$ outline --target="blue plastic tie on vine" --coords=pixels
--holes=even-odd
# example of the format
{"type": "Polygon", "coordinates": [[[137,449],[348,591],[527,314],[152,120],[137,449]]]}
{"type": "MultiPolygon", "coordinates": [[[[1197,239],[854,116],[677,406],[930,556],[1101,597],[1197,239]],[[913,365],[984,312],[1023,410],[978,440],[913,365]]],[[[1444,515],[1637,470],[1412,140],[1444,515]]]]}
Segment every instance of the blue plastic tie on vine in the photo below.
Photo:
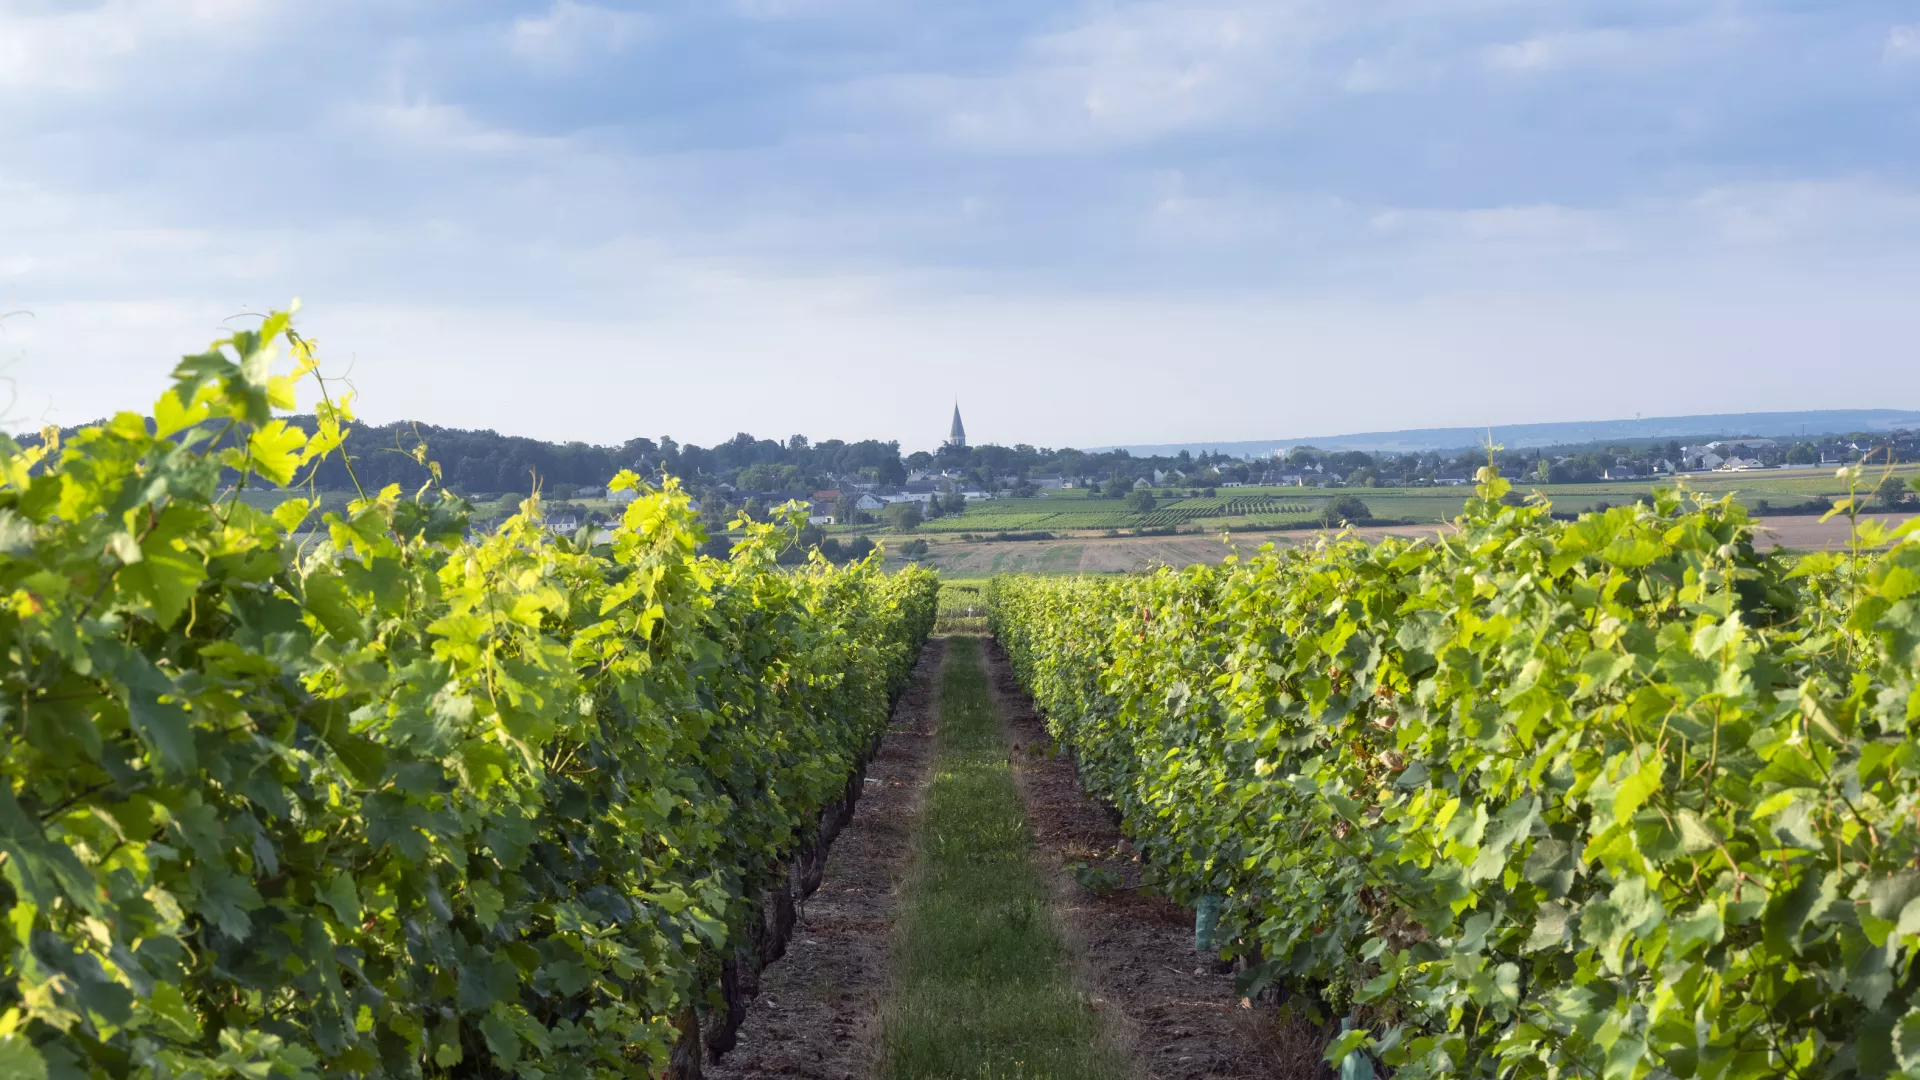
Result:
{"type": "Polygon", "coordinates": [[[1208,895],[1200,898],[1196,906],[1195,937],[1196,952],[1209,953],[1215,950],[1215,940],[1220,913],[1224,898],[1218,895],[1208,895]]]}

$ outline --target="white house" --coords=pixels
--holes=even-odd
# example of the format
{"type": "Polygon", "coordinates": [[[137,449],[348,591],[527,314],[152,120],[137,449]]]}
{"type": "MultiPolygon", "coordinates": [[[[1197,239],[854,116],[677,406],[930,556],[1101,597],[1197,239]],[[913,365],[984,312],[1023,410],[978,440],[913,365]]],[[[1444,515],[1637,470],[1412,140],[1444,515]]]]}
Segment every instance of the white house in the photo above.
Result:
{"type": "Polygon", "coordinates": [[[854,504],[855,509],[863,511],[877,511],[883,509],[886,503],[869,493],[863,493],[858,496],[854,504]]]}
{"type": "Polygon", "coordinates": [[[836,519],[834,515],[830,513],[815,513],[808,516],[808,523],[811,525],[824,526],[830,526],[836,524],[836,519]]]}

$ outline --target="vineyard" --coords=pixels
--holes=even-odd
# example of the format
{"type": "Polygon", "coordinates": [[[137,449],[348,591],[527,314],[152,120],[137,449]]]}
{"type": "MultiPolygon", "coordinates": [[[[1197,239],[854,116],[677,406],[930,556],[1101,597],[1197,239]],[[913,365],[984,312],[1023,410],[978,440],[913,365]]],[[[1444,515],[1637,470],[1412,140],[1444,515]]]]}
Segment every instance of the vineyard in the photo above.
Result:
{"type": "Polygon", "coordinates": [[[238,495],[260,484],[289,485],[339,446],[350,403],[323,400],[311,437],[274,415],[293,406],[294,379],[317,376],[311,351],[279,315],[181,362],[149,419],[126,413],[65,439],[0,443],[0,634],[5,644],[0,806],[0,1074],[9,1077],[656,1076],[729,1043],[743,1007],[742,986],[786,947],[795,901],[819,880],[823,848],[850,813],[864,767],[934,619],[936,582],[919,570],[883,576],[875,564],[776,566],[790,529],[744,524],[729,560],[695,554],[704,533],[673,482],[641,488],[606,542],[589,549],[538,528],[536,499],[494,532],[470,535],[465,505],[430,483],[410,496],[391,486],[324,515],[298,497],[265,511],[238,495]],[[274,373],[276,351],[291,345],[293,374],[274,373]]]}
{"type": "Polygon", "coordinates": [[[1243,988],[1312,1004],[1341,1034],[1327,1054],[1336,1063],[1367,1055],[1401,1077],[1872,1077],[1920,1074],[1920,742],[1920,533],[1858,521],[1855,551],[1790,559],[1753,550],[1750,520],[1737,504],[1661,492],[1653,502],[1556,523],[1543,500],[1503,506],[1509,484],[1487,469],[1454,534],[1432,542],[1345,540],[1139,578],[997,578],[989,593],[990,624],[1090,790],[1117,807],[1164,891],[1219,918],[1212,943],[1243,966],[1243,988]]]}
{"type": "MultiPolygon", "coordinates": [[[[700,554],[706,535],[678,484],[618,477],[637,497],[591,544],[542,529],[538,496],[490,531],[436,481],[338,499],[294,494],[354,421],[283,314],[182,361],[151,413],[0,446],[0,693],[0,951],[0,1076],[36,1078],[409,1076],[690,1077],[728,1050],[866,784],[866,772],[930,633],[958,634],[941,676],[938,760],[903,919],[901,1000],[885,1012],[890,1075],[940,1077],[963,1049],[983,1075],[1052,1059],[1055,1075],[1112,1075],[1119,1057],[1051,919],[1022,786],[1044,746],[1009,751],[993,671],[1025,686],[1088,792],[1117,809],[1149,878],[1112,842],[1079,848],[1073,878],[1095,898],[1140,888],[1113,913],[1171,900],[1201,912],[1199,939],[1241,970],[1237,993],[1311,1015],[1330,1062],[1383,1065],[1398,1077],[1920,1077],[1920,525],[1854,520],[1852,550],[1793,557],[1756,551],[1752,519],[1732,499],[1675,493],[1566,521],[1486,469],[1455,530],[1425,541],[1340,539],[1144,576],[1013,577],[943,588],[924,570],[782,562],[801,525],[737,522],[727,558],[700,554]],[[303,377],[322,390],[310,432],[283,419],[303,377]],[[991,629],[1006,658],[963,636],[991,629]]],[[[1165,522],[1307,513],[1303,505],[1258,495],[1176,501],[1140,516],[1064,499],[1071,509],[970,511],[957,520],[1165,522]]],[[[1141,1014],[1194,997],[1181,980],[1141,1014]]]]}
{"type": "Polygon", "coordinates": [[[964,513],[925,521],[918,530],[935,532],[1002,532],[1100,530],[1131,528],[1169,528],[1215,518],[1261,518],[1260,525],[1306,519],[1311,509],[1300,502],[1263,495],[1233,498],[1178,498],[1144,512],[1135,512],[1116,500],[1092,499],[1062,499],[1050,506],[1043,500],[999,500],[970,504],[964,513]]]}

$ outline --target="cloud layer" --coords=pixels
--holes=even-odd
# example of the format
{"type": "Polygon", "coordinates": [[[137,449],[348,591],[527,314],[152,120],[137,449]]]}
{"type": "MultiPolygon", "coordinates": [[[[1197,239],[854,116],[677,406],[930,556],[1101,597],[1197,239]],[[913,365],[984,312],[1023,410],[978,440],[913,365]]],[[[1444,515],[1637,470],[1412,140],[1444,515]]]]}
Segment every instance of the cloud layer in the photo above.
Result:
{"type": "Polygon", "coordinates": [[[739,430],[933,441],[956,391],[983,437],[1053,444],[1273,437],[1314,430],[1591,418],[1627,413],[1920,403],[1910,304],[1920,269],[1920,33],[1905,2],[1390,0],[1365,6],[1327,0],[930,4],[891,0],[746,0],[649,4],[136,0],[0,3],[0,311],[0,358],[20,387],[13,422],[80,421],[151,398],[167,357],[204,343],[229,316],[304,297],[307,326],[355,377],[371,413],[603,442],[662,432],[706,442],[739,430]]]}

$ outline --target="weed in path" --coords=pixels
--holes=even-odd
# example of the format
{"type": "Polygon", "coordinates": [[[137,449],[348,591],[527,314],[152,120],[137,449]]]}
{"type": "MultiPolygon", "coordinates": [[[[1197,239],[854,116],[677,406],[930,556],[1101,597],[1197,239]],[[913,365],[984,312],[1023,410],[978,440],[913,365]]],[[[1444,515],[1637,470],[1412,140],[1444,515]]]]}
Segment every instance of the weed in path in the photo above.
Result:
{"type": "Polygon", "coordinates": [[[917,858],[896,946],[897,990],[884,1022],[888,1079],[949,1078],[956,1080],[1110,1080],[1130,1071],[1104,1039],[1100,1020],[1075,985],[1070,957],[1049,916],[1047,892],[1034,863],[1031,842],[993,708],[977,638],[951,639],[941,692],[938,742],[917,858]]]}

